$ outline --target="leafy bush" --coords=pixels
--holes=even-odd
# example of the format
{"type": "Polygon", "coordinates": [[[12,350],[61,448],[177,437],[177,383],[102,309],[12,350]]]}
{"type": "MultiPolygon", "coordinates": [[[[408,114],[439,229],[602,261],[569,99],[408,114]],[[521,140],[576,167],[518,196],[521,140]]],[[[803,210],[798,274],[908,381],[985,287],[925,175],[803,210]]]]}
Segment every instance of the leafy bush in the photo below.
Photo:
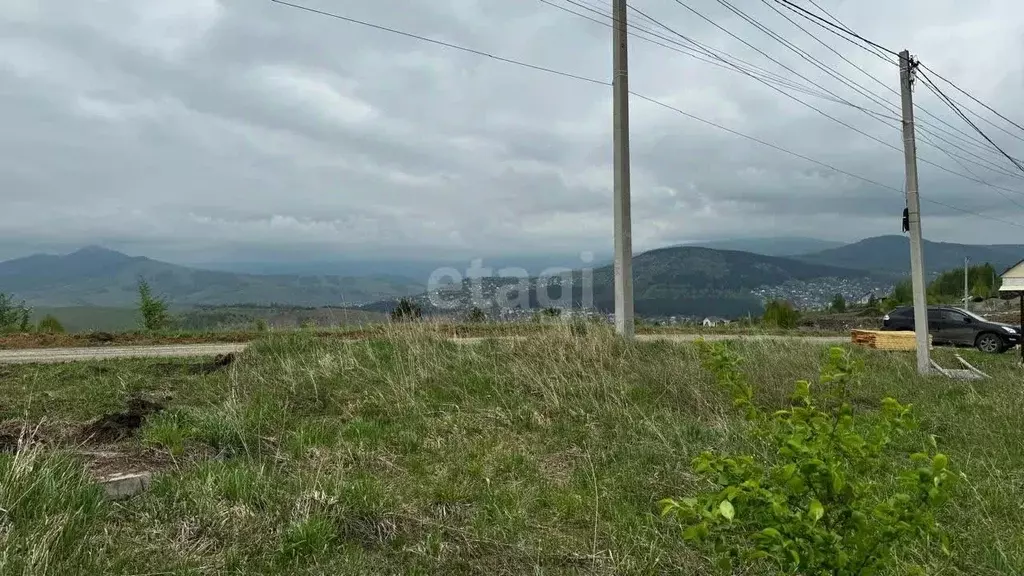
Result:
{"type": "Polygon", "coordinates": [[[486,321],[487,317],[483,310],[477,307],[473,307],[469,312],[467,316],[467,321],[474,323],[481,323],[486,321]]]}
{"type": "Polygon", "coordinates": [[[766,305],[763,318],[764,324],[781,328],[795,328],[799,322],[800,314],[789,302],[777,300],[773,300],[766,305]]]}
{"type": "Polygon", "coordinates": [[[421,318],[422,312],[420,306],[413,301],[407,298],[402,298],[399,302],[395,309],[391,311],[391,321],[409,321],[421,318]]]}
{"type": "Polygon", "coordinates": [[[65,329],[58,319],[52,315],[49,314],[40,320],[37,326],[37,331],[43,333],[56,334],[65,332],[65,329]]]}
{"type": "Polygon", "coordinates": [[[0,293],[0,333],[5,332],[28,332],[30,328],[31,309],[24,302],[16,303],[13,296],[2,293],[0,293]]]}
{"type": "Polygon", "coordinates": [[[169,324],[170,318],[166,301],[154,295],[150,286],[146,280],[140,277],[138,280],[138,288],[139,300],[138,305],[143,321],[143,325],[145,329],[154,331],[166,328],[169,324]]]}
{"type": "Polygon", "coordinates": [[[839,313],[843,313],[847,311],[847,304],[845,298],[840,294],[836,294],[830,304],[830,309],[834,312],[839,313]]]}
{"type": "Polygon", "coordinates": [[[913,466],[896,476],[882,458],[893,438],[914,426],[910,407],[886,397],[877,416],[856,414],[847,399],[847,390],[858,385],[861,367],[840,348],[832,349],[820,376],[821,398],[813,394],[810,381],[797,381],[790,409],[765,414],[753,402],[753,390],[738,368],[739,359],[725,345],[706,346],[710,358],[708,364],[720,383],[731,392],[736,406],[744,410],[754,442],[766,448],[764,455],[725,457],[706,452],[693,461],[694,469],[715,484],[715,490],[692,498],[662,500],[662,514],[681,517],[688,525],[683,535],[688,540],[713,542],[720,566],[726,570],[738,563],[762,565],[784,573],[850,575],[872,574],[894,565],[894,551],[917,540],[936,539],[947,552],[944,535],[938,529],[933,513],[949,498],[953,477],[946,455],[935,452],[934,437],[929,452],[923,451],[910,456],[913,466]]]}

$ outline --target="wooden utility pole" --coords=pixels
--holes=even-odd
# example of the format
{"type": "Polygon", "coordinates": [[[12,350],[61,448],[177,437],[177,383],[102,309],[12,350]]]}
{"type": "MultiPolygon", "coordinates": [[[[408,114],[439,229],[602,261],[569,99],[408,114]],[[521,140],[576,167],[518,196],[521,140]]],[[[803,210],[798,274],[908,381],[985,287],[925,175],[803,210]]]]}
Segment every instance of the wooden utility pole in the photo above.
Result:
{"type": "Polygon", "coordinates": [[[614,273],[615,320],[616,332],[629,340],[634,337],[634,311],[632,268],[629,133],[629,104],[627,30],[627,0],[613,0],[613,112],[614,158],[614,273]]]}
{"type": "Polygon", "coordinates": [[[912,86],[917,63],[912,60],[908,50],[900,52],[900,68],[902,107],[902,128],[904,143],[906,179],[906,197],[910,238],[911,265],[918,371],[922,375],[930,373],[929,335],[928,326],[929,322],[924,281],[924,266],[918,182],[912,86]]]}

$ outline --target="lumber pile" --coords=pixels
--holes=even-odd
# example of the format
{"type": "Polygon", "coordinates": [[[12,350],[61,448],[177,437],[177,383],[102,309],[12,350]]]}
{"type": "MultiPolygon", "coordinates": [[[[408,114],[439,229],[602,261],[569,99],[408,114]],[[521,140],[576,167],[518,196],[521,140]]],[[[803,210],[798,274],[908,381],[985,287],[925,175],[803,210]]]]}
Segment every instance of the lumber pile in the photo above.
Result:
{"type": "MultiPolygon", "coordinates": [[[[852,343],[874,349],[885,350],[912,351],[916,349],[916,343],[915,332],[911,331],[886,331],[864,330],[852,330],[852,343]]],[[[931,347],[931,335],[929,335],[929,347],[931,347]]]]}

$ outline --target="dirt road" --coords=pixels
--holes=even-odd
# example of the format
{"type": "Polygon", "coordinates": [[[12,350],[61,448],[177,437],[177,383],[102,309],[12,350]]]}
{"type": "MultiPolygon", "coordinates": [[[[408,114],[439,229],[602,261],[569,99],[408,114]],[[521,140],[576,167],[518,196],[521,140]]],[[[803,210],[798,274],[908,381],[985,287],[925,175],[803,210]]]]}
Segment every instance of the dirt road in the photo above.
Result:
{"type": "MultiPolygon", "coordinates": [[[[29,349],[19,350],[0,350],[0,364],[29,363],[53,363],[135,357],[182,357],[211,356],[243,351],[248,344],[242,343],[216,343],[210,344],[161,345],[29,349]]],[[[847,342],[849,338],[840,336],[806,336],[760,335],[643,334],[637,336],[638,340],[645,341],[666,340],[676,342],[691,342],[701,338],[708,340],[781,340],[798,341],[823,345],[847,342]]],[[[470,344],[481,342],[488,338],[456,338],[455,342],[470,344]]]]}
{"type": "Polygon", "coordinates": [[[0,364],[29,363],[53,363],[135,357],[179,357],[212,356],[234,352],[240,352],[245,349],[246,344],[192,344],[186,345],[122,346],[100,347],[56,348],[13,350],[0,350],[0,364]]]}

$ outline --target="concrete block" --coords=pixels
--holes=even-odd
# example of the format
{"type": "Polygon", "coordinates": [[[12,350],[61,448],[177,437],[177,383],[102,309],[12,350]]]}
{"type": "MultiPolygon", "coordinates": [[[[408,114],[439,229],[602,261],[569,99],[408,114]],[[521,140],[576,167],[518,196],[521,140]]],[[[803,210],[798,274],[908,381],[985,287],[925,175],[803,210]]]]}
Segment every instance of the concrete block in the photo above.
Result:
{"type": "Polygon", "coordinates": [[[150,486],[151,475],[148,471],[139,473],[131,473],[115,474],[102,478],[99,482],[103,488],[107,498],[113,500],[120,500],[132,497],[146,490],[150,486]]]}

